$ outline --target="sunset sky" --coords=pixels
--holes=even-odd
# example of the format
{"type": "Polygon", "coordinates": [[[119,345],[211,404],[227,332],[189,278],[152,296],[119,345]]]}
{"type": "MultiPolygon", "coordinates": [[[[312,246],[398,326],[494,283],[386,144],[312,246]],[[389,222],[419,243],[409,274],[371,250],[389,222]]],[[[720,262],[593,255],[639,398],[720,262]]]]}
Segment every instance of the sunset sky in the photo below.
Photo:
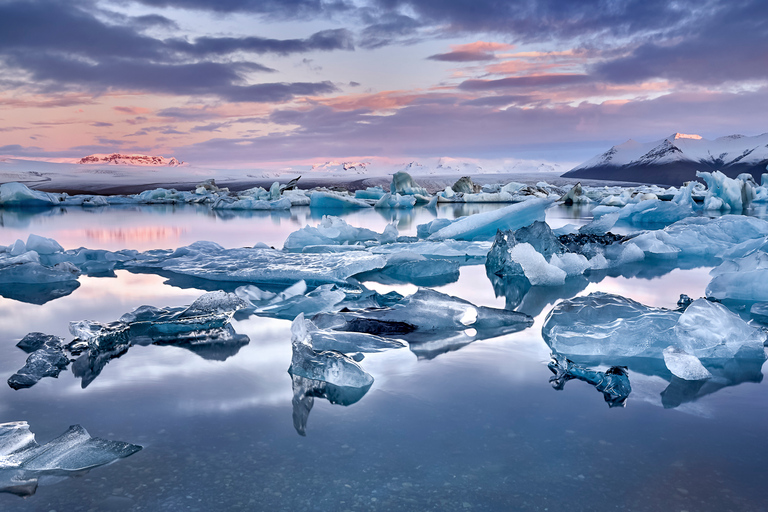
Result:
{"type": "Polygon", "coordinates": [[[755,135],[768,131],[768,3],[764,0],[497,1],[491,0],[127,0],[0,1],[0,155],[45,158],[79,157],[94,153],[127,152],[174,156],[198,165],[225,166],[367,157],[416,158],[447,156],[459,158],[518,158],[577,163],[631,137],[646,142],[680,131],[710,138],[736,133],[755,135]]]}

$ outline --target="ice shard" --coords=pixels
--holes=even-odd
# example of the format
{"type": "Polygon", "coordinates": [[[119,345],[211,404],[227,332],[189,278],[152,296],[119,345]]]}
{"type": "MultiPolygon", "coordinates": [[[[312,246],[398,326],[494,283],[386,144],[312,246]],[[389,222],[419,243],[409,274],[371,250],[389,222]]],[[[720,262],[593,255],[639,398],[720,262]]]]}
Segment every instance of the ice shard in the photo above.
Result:
{"type": "Polygon", "coordinates": [[[427,240],[443,240],[447,239],[466,240],[491,240],[498,230],[516,229],[528,225],[537,220],[543,221],[546,209],[553,203],[554,199],[533,198],[523,202],[515,204],[496,210],[463,217],[456,220],[429,235],[427,240]]]}
{"type": "Polygon", "coordinates": [[[14,389],[19,389],[31,387],[44,377],[58,377],[59,373],[67,367],[70,361],[64,350],[62,338],[41,333],[30,333],[21,340],[17,345],[21,349],[30,354],[25,365],[8,379],[8,385],[14,389]]]}
{"type": "Polygon", "coordinates": [[[0,492],[6,492],[22,496],[29,496],[35,493],[40,478],[44,476],[62,476],[75,475],[129,456],[141,450],[141,446],[123,442],[94,438],[80,425],[71,426],[64,434],[43,445],[39,445],[30,431],[27,422],[21,421],[0,424],[0,492]]]}
{"type": "Polygon", "coordinates": [[[300,252],[304,248],[308,246],[329,245],[342,245],[357,244],[377,240],[379,234],[366,228],[358,228],[350,225],[340,218],[333,216],[323,216],[319,225],[315,227],[307,226],[289,234],[284,244],[284,250],[300,252]]]}
{"type": "Polygon", "coordinates": [[[308,331],[303,314],[299,314],[294,321],[291,328],[292,338],[292,360],[288,371],[291,375],[295,375],[309,379],[326,382],[337,386],[369,389],[373,382],[373,377],[364,371],[354,360],[340,352],[331,350],[323,351],[317,351],[311,346],[312,338],[308,331]]]}
{"type": "Polygon", "coordinates": [[[613,366],[604,372],[588,369],[575,364],[560,354],[552,354],[552,359],[547,365],[554,375],[550,378],[550,382],[555,389],[562,390],[568,380],[577,379],[589,383],[602,393],[605,400],[610,407],[622,407],[626,405],[626,401],[632,391],[628,376],[627,368],[622,366],[613,366]]]}
{"type": "Polygon", "coordinates": [[[672,374],[681,379],[694,381],[701,380],[705,380],[711,378],[712,374],[706,369],[698,358],[685,352],[679,348],[673,347],[668,347],[662,351],[665,364],[672,374]]]}
{"type": "Polygon", "coordinates": [[[306,294],[307,285],[304,281],[300,281],[278,295],[266,296],[263,291],[253,285],[239,287],[235,292],[238,296],[248,300],[254,315],[285,319],[294,319],[300,312],[308,316],[323,312],[337,311],[342,308],[335,306],[346,298],[345,292],[332,284],[321,285],[306,294]]]}

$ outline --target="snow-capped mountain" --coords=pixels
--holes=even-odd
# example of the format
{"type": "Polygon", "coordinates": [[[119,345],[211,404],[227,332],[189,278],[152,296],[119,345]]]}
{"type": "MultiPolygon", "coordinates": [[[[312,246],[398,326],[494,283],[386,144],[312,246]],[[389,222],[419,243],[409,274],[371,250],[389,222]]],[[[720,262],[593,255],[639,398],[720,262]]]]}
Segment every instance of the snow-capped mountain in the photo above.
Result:
{"type": "Polygon", "coordinates": [[[767,172],[768,160],[768,133],[756,136],[731,135],[711,140],[705,139],[698,135],[675,133],[667,138],[649,143],[641,143],[631,140],[616,146],[565,173],[564,177],[617,180],[674,185],[679,185],[686,181],[696,179],[695,171],[703,171],[710,172],[718,170],[733,178],[742,173],[751,173],[759,184],[761,175],[767,172]]]}
{"type": "Polygon", "coordinates": [[[174,157],[168,158],[157,156],[130,154],[131,155],[115,153],[110,155],[102,154],[94,154],[82,158],[76,163],[81,164],[100,164],[123,165],[160,166],[178,167],[186,163],[178,160],[174,157]]]}

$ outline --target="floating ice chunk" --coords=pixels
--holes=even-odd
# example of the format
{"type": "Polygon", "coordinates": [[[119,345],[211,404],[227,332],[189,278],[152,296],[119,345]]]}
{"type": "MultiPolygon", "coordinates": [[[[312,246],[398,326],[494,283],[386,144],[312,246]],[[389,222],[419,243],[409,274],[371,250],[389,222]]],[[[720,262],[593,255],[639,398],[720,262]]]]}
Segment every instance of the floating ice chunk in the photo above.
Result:
{"type": "Polygon", "coordinates": [[[399,233],[395,223],[391,223],[386,226],[382,234],[377,236],[377,240],[382,244],[389,244],[396,243],[398,239],[399,233]]]}
{"type": "Polygon", "coordinates": [[[705,181],[708,187],[705,199],[705,209],[715,210],[714,209],[739,212],[749,207],[751,202],[754,198],[754,190],[749,182],[742,180],[729,178],[719,170],[712,173],[697,171],[696,175],[705,181]]]}
{"type": "Polygon", "coordinates": [[[376,240],[379,235],[372,230],[351,226],[339,217],[331,216],[324,216],[317,227],[307,226],[289,234],[284,244],[284,249],[292,251],[300,250],[307,246],[324,245],[340,245],[353,244],[376,240]]]}
{"type": "Polygon", "coordinates": [[[705,380],[711,378],[712,374],[705,368],[697,357],[691,355],[676,347],[670,346],[663,350],[663,356],[665,364],[672,374],[679,378],[692,381],[705,380]]]}
{"type": "Polygon", "coordinates": [[[614,366],[604,372],[587,369],[575,364],[560,354],[552,354],[552,358],[547,367],[555,374],[550,378],[550,382],[555,389],[562,390],[568,380],[577,379],[589,383],[602,393],[609,407],[624,406],[627,399],[632,392],[626,367],[614,366]]]}
{"type": "Polygon", "coordinates": [[[188,318],[219,315],[223,313],[231,315],[237,310],[246,307],[246,303],[234,293],[227,293],[223,291],[214,291],[202,295],[196,300],[180,314],[179,318],[188,318]]]}
{"type": "Polygon", "coordinates": [[[535,198],[492,211],[459,218],[428,236],[427,240],[442,240],[447,239],[470,240],[489,240],[493,238],[498,230],[516,229],[528,225],[537,220],[544,220],[545,211],[552,203],[554,199],[541,199],[535,198]]]}
{"type": "Polygon", "coordinates": [[[459,193],[470,194],[474,194],[478,193],[482,191],[482,187],[474,183],[469,176],[464,176],[457,180],[451,188],[454,192],[459,193]]]}
{"type": "Polygon", "coordinates": [[[40,333],[30,333],[19,342],[17,346],[30,354],[24,366],[8,379],[9,386],[15,389],[29,388],[45,377],[58,377],[59,373],[68,366],[69,360],[64,352],[62,343],[63,339],[55,336],[51,336],[40,333]]]}
{"type": "Polygon", "coordinates": [[[29,496],[35,493],[39,478],[47,475],[64,476],[95,468],[129,456],[141,450],[142,446],[116,441],[94,438],[80,425],[71,426],[64,434],[42,446],[37,443],[29,430],[27,422],[0,423],[0,492],[8,492],[22,496],[29,496]]]}
{"type": "Polygon", "coordinates": [[[369,388],[373,382],[373,377],[367,373],[353,360],[340,352],[332,351],[315,351],[311,345],[311,337],[308,331],[303,314],[299,314],[294,321],[291,328],[292,336],[292,348],[293,352],[291,364],[289,370],[289,374],[330,383],[339,386],[359,388],[369,388]]]}
{"type": "Polygon", "coordinates": [[[310,197],[310,207],[315,208],[340,209],[350,209],[369,208],[373,205],[361,200],[347,194],[318,191],[314,191],[310,197]]]}
{"type": "Polygon", "coordinates": [[[532,246],[535,251],[540,253],[545,260],[551,258],[553,254],[565,252],[565,248],[554,235],[549,227],[545,222],[535,221],[531,225],[514,230],[498,231],[486,261],[486,268],[488,272],[498,275],[519,275],[523,273],[522,267],[510,252],[513,248],[522,243],[526,243],[532,246]]]}
{"type": "Polygon", "coordinates": [[[338,331],[319,329],[312,321],[304,319],[305,324],[306,336],[311,346],[317,351],[324,351],[331,350],[343,353],[353,353],[357,352],[366,353],[380,352],[386,350],[403,348],[407,345],[398,340],[385,338],[367,333],[338,331]]]}
{"type": "Polygon", "coordinates": [[[389,253],[387,265],[378,272],[383,275],[391,277],[396,282],[403,282],[415,284],[419,286],[437,286],[457,281],[460,274],[460,266],[458,262],[444,259],[427,258],[421,255],[407,250],[389,253]]]}
{"type": "Polygon", "coordinates": [[[336,305],[346,298],[346,294],[331,284],[325,284],[306,294],[302,293],[285,297],[284,293],[268,302],[268,304],[260,305],[253,311],[255,315],[286,319],[293,319],[300,313],[307,315],[312,315],[323,312],[337,311],[336,305]]]}
{"type": "Polygon", "coordinates": [[[537,252],[529,243],[519,243],[510,249],[508,254],[511,262],[512,260],[521,267],[524,275],[533,286],[559,286],[564,284],[567,275],[565,271],[554,265],[549,264],[541,253],[537,252]]]}
{"type": "Polygon", "coordinates": [[[408,209],[413,208],[416,203],[416,198],[411,195],[389,194],[389,193],[381,197],[376,203],[374,207],[378,209],[408,209]]]}
{"type": "Polygon", "coordinates": [[[508,327],[510,331],[530,326],[532,322],[531,316],[516,312],[474,305],[470,302],[429,289],[420,288],[415,294],[406,297],[399,302],[388,308],[338,313],[334,315],[318,315],[315,320],[318,327],[375,334],[400,335],[416,331],[442,333],[453,330],[464,330],[471,327],[478,331],[491,330],[508,327]]]}
{"type": "Polygon", "coordinates": [[[213,242],[198,242],[174,251],[151,251],[139,255],[135,261],[125,262],[123,266],[141,268],[160,268],[172,272],[217,281],[227,281],[247,283],[260,283],[291,284],[301,279],[311,284],[333,282],[341,282],[356,274],[385,267],[386,261],[384,257],[361,251],[325,254],[305,254],[289,253],[272,249],[254,248],[225,249],[213,242]]]}
{"type": "MultiPolygon", "coordinates": [[[[667,225],[693,215],[694,211],[692,206],[687,203],[679,204],[669,201],[662,201],[658,199],[652,199],[626,205],[618,210],[607,206],[599,206],[592,211],[595,218],[606,219],[611,215],[615,216],[614,223],[619,221],[639,226],[667,225]]],[[[612,228],[608,226],[592,232],[597,233],[612,228]]]]}
{"type": "Polygon", "coordinates": [[[417,236],[422,239],[424,239],[435,233],[441,229],[447,226],[451,225],[452,221],[449,219],[443,218],[439,218],[431,221],[425,224],[417,225],[417,236]]]}
{"type": "Polygon", "coordinates": [[[586,257],[580,254],[568,253],[562,254],[553,254],[550,260],[550,264],[563,270],[568,277],[582,275],[587,269],[592,267],[589,261],[586,257]]]}
{"type": "MultiPolygon", "coordinates": [[[[59,263],[51,267],[45,266],[33,261],[25,262],[0,262],[0,275],[0,283],[43,284],[54,283],[77,280],[80,270],[74,265],[68,262],[59,263]],[[7,265],[4,263],[12,263],[7,265]]],[[[34,251],[30,251],[19,257],[22,258],[30,258],[37,255],[34,251]]]]}
{"type": "Polygon", "coordinates": [[[745,242],[721,254],[725,258],[724,262],[709,273],[714,277],[707,287],[706,295],[721,299],[730,299],[750,301],[763,301],[768,300],[768,289],[765,285],[768,281],[768,238],[745,242]]]}
{"type": "Polygon", "coordinates": [[[743,358],[749,358],[758,357],[764,354],[764,344],[766,340],[766,333],[749,325],[737,315],[721,304],[698,298],[687,307],[674,328],[678,341],[678,346],[688,353],[700,358],[717,358],[722,359],[738,357],[743,358]]]}
{"type": "Polygon", "coordinates": [[[56,195],[29,189],[26,185],[15,182],[0,184],[0,206],[33,207],[45,207],[58,205],[60,201],[56,195]]]}
{"type": "Polygon", "coordinates": [[[700,359],[765,358],[763,350],[766,334],[760,330],[752,327],[721,305],[702,299],[694,300],[684,313],[646,306],[625,297],[598,292],[585,296],[563,301],[556,305],[548,316],[542,329],[544,339],[553,351],[570,356],[592,356],[616,358],[629,357],[662,358],[664,348],[672,346],[700,359]]]}
{"type": "Polygon", "coordinates": [[[430,196],[427,190],[417,184],[407,172],[399,171],[394,174],[390,186],[390,194],[411,195],[430,196]]]}
{"type": "Polygon", "coordinates": [[[759,302],[752,305],[750,309],[750,314],[753,319],[761,324],[768,325],[768,302],[759,302]]]}
{"type": "Polygon", "coordinates": [[[40,255],[47,255],[65,251],[63,247],[57,242],[51,238],[47,238],[33,234],[30,234],[26,243],[26,250],[36,252],[40,255]]]}
{"type": "Polygon", "coordinates": [[[386,194],[387,194],[381,186],[377,186],[375,187],[369,187],[364,190],[359,190],[355,191],[355,199],[369,199],[378,201],[380,199],[386,194]]]}
{"type": "Polygon", "coordinates": [[[484,241],[474,242],[451,240],[435,242],[424,241],[405,243],[394,243],[381,246],[375,246],[368,249],[375,254],[394,254],[405,251],[416,253],[429,258],[449,259],[456,258],[465,261],[473,259],[482,259],[486,257],[493,243],[484,241]]]}
{"type": "Polygon", "coordinates": [[[112,350],[119,345],[126,345],[128,342],[130,326],[123,322],[113,322],[108,324],[104,324],[85,320],[70,322],[69,327],[70,333],[79,340],[88,344],[89,348],[100,351],[112,350]]]}
{"type": "Polygon", "coordinates": [[[592,201],[583,194],[583,190],[580,182],[575,185],[564,195],[560,199],[564,204],[568,205],[585,203],[589,203],[592,201]]]}
{"type": "MultiPolygon", "coordinates": [[[[593,221],[579,228],[579,234],[587,234],[598,235],[606,233],[614,226],[619,219],[620,213],[618,212],[613,212],[611,213],[606,213],[599,217],[595,217],[593,221]]],[[[599,207],[594,210],[597,210],[605,207],[599,207]]],[[[593,214],[598,213],[593,210],[593,214]]]]}
{"type": "Polygon", "coordinates": [[[22,240],[18,239],[8,248],[7,252],[12,256],[19,256],[27,252],[26,244],[22,240]]]}

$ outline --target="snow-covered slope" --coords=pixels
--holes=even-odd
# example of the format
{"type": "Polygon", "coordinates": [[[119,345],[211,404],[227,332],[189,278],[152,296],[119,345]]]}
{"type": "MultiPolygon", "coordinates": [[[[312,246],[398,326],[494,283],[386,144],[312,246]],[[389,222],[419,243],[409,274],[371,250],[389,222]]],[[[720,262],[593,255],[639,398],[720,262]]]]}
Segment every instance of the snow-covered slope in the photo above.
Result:
{"type": "Polygon", "coordinates": [[[123,165],[152,166],[162,166],[177,167],[185,164],[185,162],[180,161],[174,157],[168,158],[161,156],[156,156],[133,154],[126,154],[114,153],[112,154],[94,154],[82,158],[76,163],[83,164],[100,164],[123,165]]]}
{"type": "Polygon", "coordinates": [[[756,136],[731,135],[710,140],[694,135],[675,133],[667,138],[649,143],[641,143],[631,140],[616,146],[569,171],[563,177],[621,180],[676,185],[695,179],[696,170],[709,172],[719,170],[732,178],[742,173],[752,173],[758,183],[768,164],[768,133],[756,136]]]}

